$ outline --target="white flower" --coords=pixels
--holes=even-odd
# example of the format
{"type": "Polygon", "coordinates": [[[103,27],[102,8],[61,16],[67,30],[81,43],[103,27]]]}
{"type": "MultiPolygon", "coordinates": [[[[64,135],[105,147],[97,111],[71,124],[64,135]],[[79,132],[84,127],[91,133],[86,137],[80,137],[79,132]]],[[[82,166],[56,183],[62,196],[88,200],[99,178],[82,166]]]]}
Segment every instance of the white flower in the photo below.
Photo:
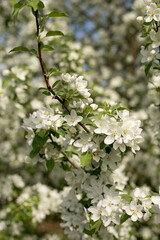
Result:
{"type": "Polygon", "coordinates": [[[21,68],[19,68],[16,66],[14,67],[12,67],[11,70],[20,80],[24,81],[26,78],[27,73],[28,75],[28,71],[21,68]]]}
{"type": "Polygon", "coordinates": [[[152,0],[144,0],[144,2],[146,5],[150,5],[152,2],[152,0]]]}
{"type": "Polygon", "coordinates": [[[152,208],[152,202],[150,198],[146,198],[142,200],[142,205],[144,209],[145,212],[149,212],[147,211],[152,208]]]}
{"type": "Polygon", "coordinates": [[[58,115],[51,115],[50,118],[52,124],[55,129],[57,130],[57,128],[62,126],[63,120],[62,116],[58,115]]]}
{"type": "Polygon", "coordinates": [[[143,17],[142,16],[138,16],[136,19],[138,22],[142,24],[144,21],[143,17]]]}
{"type": "Polygon", "coordinates": [[[105,150],[97,149],[95,150],[93,150],[93,158],[96,162],[100,162],[98,161],[106,155],[104,151],[105,150]]]}
{"type": "Polygon", "coordinates": [[[148,7],[147,5],[147,13],[146,11],[147,16],[144,18],[145,22],[151,22],[153,20],[158,21],[156,22],[160,21],[160,10],[155,3],[151,3],[148,7]]]}
{"type": "Polygon", "coordinates": [[[135,198],[141,200],[142,200],[146,197],[148,193],[147,189],[137,188],[136,188],[133,193],[134,197],[135,198]]]}
{"type": "Polygon", "coordinates": [[[119,123],[113,118],[109,119],[112,121],[108,127],[107,132],[106,130],[105,134],[108,135],[104,140],[104,143],[108,145],[112,144],[113,142],[119,138],[120,138],[121,134],[121,128],[119,123]]]}
{"type": "Polygon", "coordinates": [[[92,135],[93,134],[81,133],[80,135],[80,139],[75,142],[74,145],[76,147],[81,148],[81,149],[82,152],[86,152],[88,149],[92,147],[93,143],[92,141],[91,143],[92,135]]]}
{"type": "Polygon", "coordinates": [[[143,217],[142,209],[143,209],[141,205],[136,205],[138,204],[134,201],[131,201],[130,205],[126,206],[123,207],[123,208],[126,212],[127,214],[131,216],[131,220],[134,221],[134,222],[143,217]]]}
{"type": "MultiPolygon", "coordinates": [[[[159,206],[160,209],[160,196],[153,196],[152,195],[151,200],[154,204],[159,206]]],[[[159,195],[160,193],[160,186],[159,188],[159,195]]]]}
{"type": "Polygon", "coordinates": [[[104,208],[106,209],[103,209],[101,218],[104,225],[106,227],[112,222],[117,225],[121,224],[120,223],[119,211],[119,207],[115,206],[111,206],[113,207],[109,209],[104,208]]]}
{"type": "Polygon", "coordinates": [[[79,123],[78,122],[82,121],[83,117],[77,115],[76,111],[75,110],[71,110],[71,111],[70,115],[65,116],[64,119],[68,122],[66,123],[70,126],[75,126],[79,123]]]}
{"type": "Polygon", "coordinates": [[[61,77],[63,81],[68,83],[72,81],[75,81],[77,75],[75,73],[72,77],[69,73],[65,73],[67,74],[62,74],[61,77]]]}
{"type": "Polygon", "coordinates": [[[90,94],[88,91],[90,91],[86,88],[87,86],[87,81],[83,80],[83,76],[79,76],[76,80],[76,88],[79,93],[86,98],[89,98],[90,94]]]}
{"type": "Polygon", "coordinates": [[[118,192],[116,192],[114,187],[108,188],[109,187],[104,187],[104,199],[102,201],[102,206],[109,211],[110,209],[110,207],[111,209],[113,205],[115,206],[119,204],[120,202],[121,197],[120,197],[118,192]]]}
{"type": "Polygon", "coordinates": [[[100,133],[106,134],[107,130],[108,131],[110,119],[109,118],[106,114],[104,117],[103,115],[101,120],[96,120],[95,123],[98,128],[97,128],[93,131],[98,134],[102,134],[100,133]]]}
{"type": "Polygon", "coordinates": [[[109,168],[113,170],[117,167],[117,163],[121,160],[120,154],[118,152],[113,149],[109,154],[106,154],[106,156],[103,160],[102,166],[102,170],[104,168],[105,170],[106,166],[107,166],[111,167],[109,168]]]}
{"type": "Polygon", "coordinates": [[[143,63],[152,61],[153,59],[156,55],[156,51],[154,49],[153,50],[151,46],[148,47],[148,49],[145,49],[143,45],[141,48],[140,54],[141,52],[142,58],[141,62],[143,63]]]}
{"type": "Polygon", "coordinates": [[[160,31],[156,32],[152,29],[150,32],[150,37],[153,42],[152,45],[153,48],[156,48],[160,46],[160,31]]]}
{"type": "Polygon", "coordinates": [[[97,205],[98,206],[90,207],[89,206],[88,211],[92,213],[92,217],[91,217],[93,221],[95,221],[100,220],[98,219],[102,216],[101,215],[103,209],[101,203],[101,201],[99,201],[97,205]]]}

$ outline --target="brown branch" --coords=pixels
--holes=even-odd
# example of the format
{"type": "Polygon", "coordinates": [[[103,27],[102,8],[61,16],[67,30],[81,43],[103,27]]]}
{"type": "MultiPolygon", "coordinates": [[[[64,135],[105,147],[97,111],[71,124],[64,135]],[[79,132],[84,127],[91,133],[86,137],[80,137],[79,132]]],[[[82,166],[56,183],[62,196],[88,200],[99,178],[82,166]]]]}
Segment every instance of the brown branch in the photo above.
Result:
{"type": "MultiPolygon", "coordinates": [[[[55,92],[50,85],[49,81],[49,77],[46,72],[45,69],[44,64],[42,58],[41,48],[41,44],[39,30],[40,28],[38,18],[38,9],[35,13],[36,22],[37,32],[38,48],[38,56],[41,67],[43,74],[46,85],[48,90],[54,97],[54,98],[58,100],[67,111],[70,115],[70,111],[71,112],[68,107],[62,99],[58,96],[57,96],[55,92]]],[[[83,124],[83,123],[80,122],[78,123],[88,134],[89,132],[88,128],[83,124]]]]}
{"type": "MultiPolygon", "coordinates": [[[[63,154],[63,152],[59,152],[61,153],[65,156],[65,158],[74,168],[78,169],[78,167],[68,158],[63,154]]],[[[50,132],[49,137],[50,139],[53,144],[53,141],[51,133],[50,132]]]]}
{"type": "MultiPolygon", "coordinates": [[[[156,32],[158,32],[160,25],[159,27],[157,22],[155,23],[156,25],[156,32]]],[[[159,47],[159,54],[160,52],[160,45],[159,47]]],[[[159,62],[159,66],[160,64],[160,59],[158,60],[159,62]]]]}

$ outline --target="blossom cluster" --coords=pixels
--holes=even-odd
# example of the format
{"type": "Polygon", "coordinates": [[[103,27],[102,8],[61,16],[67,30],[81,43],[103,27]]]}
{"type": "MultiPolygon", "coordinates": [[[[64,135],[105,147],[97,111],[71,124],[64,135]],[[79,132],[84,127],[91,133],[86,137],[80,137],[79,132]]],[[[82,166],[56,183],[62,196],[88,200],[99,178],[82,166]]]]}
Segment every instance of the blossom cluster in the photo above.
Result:
{"type": "MultiPolygon", "coordinates": [[[[0,215],[0,230],[1,234],[7,233],[7,236],[14,236],[15,238],[21,236],[21,233],[24,232],[26,227],[25,222],[27,221],[29,225],[34,225],[36,226],[44,220],[45,220],[47,216],[51,214],[53,215],[57,213],[60,205],[62,201],[62,195],[65,196],[65,191],[59,193],[56,189],[52,189],[45,185],[40,183],[34,185],[20,190],[15,196],[15,190],[13,190],[14,195],[14,199],[10,197],[11,198],[6,198],[0,199],[1,202],[10,201],[10,207],[8,208],[2,207],[0,215]],[[16,218],[15,223],[12,219],[16,218]]],[[[16,175],[11,175],[7,178],[14,181],[17,188],[22,188],[24,184],[22,181],[20,176],[16,175]]],[[[56,239],[56,236],[48,235],[49,236],[43,239],[56,239]]],[[[6,191],[9,190],[9,186],[6,185],[6,191]]],[[[3,193],[2,197],[5,197],[3,193]]],[[[6,183],[7,185],[7,180],[6,183]]]]}
{"type": "Polygon", "coordinates": [[[147,63],[154,62],[154,64],[158,63],[158,60],[160,60],[159,45],[160,47],[160,33],[159,28],[160,14],[160,10],[159,6],[160,2],[158,1],[148,0],[144,0],[145,6],[146,4],[145,11],[145,16],[143,17],[141,16],[137,17],[137,21],[138,21],[141,23],[143,23],[143,28],[142,37],[149,37],[149,41],[147,45],[144,47],[143,45],[141,50],[142,58],[142,63],[147,63]]]}

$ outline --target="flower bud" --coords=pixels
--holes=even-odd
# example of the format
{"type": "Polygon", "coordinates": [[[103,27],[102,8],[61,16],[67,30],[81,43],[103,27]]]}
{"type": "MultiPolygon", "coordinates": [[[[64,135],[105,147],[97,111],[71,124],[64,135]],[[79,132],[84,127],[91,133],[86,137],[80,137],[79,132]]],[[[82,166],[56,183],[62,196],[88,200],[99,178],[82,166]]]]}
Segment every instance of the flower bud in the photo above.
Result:
{"type": "Polygon", "coordinates": [[[143,17],[142,16],[138,16],[136,19],[141,25],[144,21],[143,17]]]}

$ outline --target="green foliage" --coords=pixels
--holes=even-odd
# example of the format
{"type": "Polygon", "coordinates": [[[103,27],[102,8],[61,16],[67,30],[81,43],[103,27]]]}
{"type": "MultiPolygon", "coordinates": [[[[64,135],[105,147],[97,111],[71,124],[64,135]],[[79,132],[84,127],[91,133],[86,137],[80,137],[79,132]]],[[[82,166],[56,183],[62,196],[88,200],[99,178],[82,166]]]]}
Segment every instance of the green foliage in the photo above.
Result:
{"type": "Polygon", "coordinates": [[[49,31],[46,35],[46,37],[55,36],[64,36],[64,34],[60,31],[57,30],[53,31],[49,31]]]}
{"type": "Polygon", "coordinates": [[[57,80],[52,86],[52,88],[56,87],[58,83],[62,82],[60,81],[62,80],[57,80]]]}
{"type": "Polygon", "coordinates": [[[48,91],[43,91],[42,94],[48,96],[50,96],[52,94],[48,91]]]}
{"type": "Polygon", "coordinates": [[[44,8],[44,5],[42,1],[38,0],[27,0],[27,6],[31,7],[31,9],[32,7],[34,11],[40,10],[44,8]]]}
{"type": "Polygon", "coordinates": [[[86,124],[91,126],[96,127],[96,126],[91,120],[87,118],[83,118],[83,121],[82,119],[81,123],[86,124]]]}
{"type": "Polygon", "coordinates": [[[16,51],[20,52],[18,51],[22,52],[21,51],[25,52],[29,52],[31,51],[27,48],[23,46],[20,46],[16,47],[9,51],[12,52],[18,52],[16,51]]]}
{"type": "Polygon", "coordinates": [[[90,236],[93,236],[96,230],[96,229],[101,222],[101,219],[100,219],[94,222],[91,218],[90,223],[90,230],[86,229],[85,228],[83,232],[90,236]]]}
{"type": "Polygon", "coordinates": [[[9,51],[11,52],[9,53],[14,52],[27,52],[32,54],[36,56],[37,58],[37,54],[38,55],[36,50],[34,49],[29,50],[27,47],[23,46],[19,46],[17,47],[16,47],[9,51]]]}
{"type": "Polygon", "coordinates": [[[91,218],[90,223],[90,230],[92,230],[96,228],[97,228],[97,226],[101,223],[101,219],[100,219],[94,222],[91,218]]]}
{"type": "Polygon", "coordinates": [[[122,198],[123,199],[130,203],[132,201],[132,197],[130,195],[126,194],[122,194],[120,195],[122,198]]]}
{"type": "Polygon", "coordinates": [[[46,161],[46,164],[48,171],[52,172],[51,171],[53,170],[55,163],[53,158],[51,158],[51,159],[46,161]]]}
{"type": "Polygon", "coordinates": [[[120,222],[120,224],[122,224],[129,218],[131,217],[125,212],[121,215],[120,222]]]}
{"type": "Polygon", "coordinates": [[[41,41],[41,50],[44,51],[55,51],[55,49],[49,45],[44,45],[41,41]]]}
{"type": "Polygon", "coordinates": [[[148,22],[144,22],[142,30],[142,35],[140,36],[144,38],[147,37],[152,27],[152,22],[146,23],[148,22]]]}
{"type": "Polygon", "coordinates": [[[56,17],[70,17],[68,15],[62,12],[60,12],[56,10],[53,11],[47,15],[49,18],[56,17]]]}
{"type": "Polygon", "coordinates": [[[153,62],[152,60],[150,63],[149,61],[149,63],[145,68],[145,72],[146,76],[147,76],[152,66],[153,62]]]}
{"type": "Polygon", "coordinates": [[[88,151],[84,153],[80,156],[80,160],[82,167],[84,167],[89,163],[92,158],[92,155],[90,151],[88,151]]]}
{"type": "Polygon", "coordinates": [[[51,68],[48,72],[48,74],[50,77],[56,75],[62,74],[64,72],[57,70],[59,69],[53,68],[51,68]]]}
{"type": "Polygon", "coordinates": [[[43,147],[46,142],[48,138],[48,131],[42,130],[37,134],[36,134],[32,143],[32,148],[33,148],[29,155],[32,160],[35,156],[37,156],[37,155],[40,151],[42,147],[43,147]]]}
{"type": "Polygon", "coordinates": [[[13,15],[14,23],[17,19],[17,17],[19,12],[26,4],[26,2],[22,0],[23,1],[20,1],[14,5],[13,15]]]}

